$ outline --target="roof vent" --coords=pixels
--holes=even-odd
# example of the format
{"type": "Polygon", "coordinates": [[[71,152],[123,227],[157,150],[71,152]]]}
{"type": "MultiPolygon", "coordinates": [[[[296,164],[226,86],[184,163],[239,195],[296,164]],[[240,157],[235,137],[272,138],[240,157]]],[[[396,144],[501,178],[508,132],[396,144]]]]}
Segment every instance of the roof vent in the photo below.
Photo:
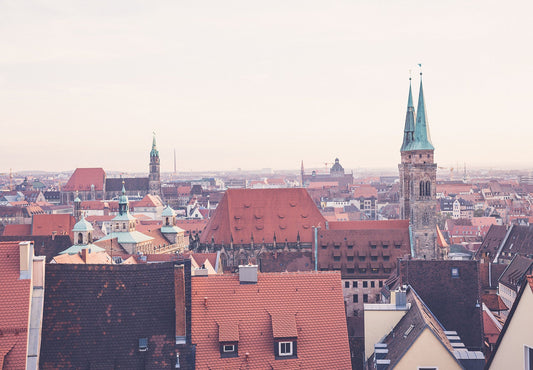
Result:
{"type": "Polygon", "coordinates": [[[256,284],[257,282],[258,266],[256,265],[239,265],[239,280],[241,284],[256,284]]]}

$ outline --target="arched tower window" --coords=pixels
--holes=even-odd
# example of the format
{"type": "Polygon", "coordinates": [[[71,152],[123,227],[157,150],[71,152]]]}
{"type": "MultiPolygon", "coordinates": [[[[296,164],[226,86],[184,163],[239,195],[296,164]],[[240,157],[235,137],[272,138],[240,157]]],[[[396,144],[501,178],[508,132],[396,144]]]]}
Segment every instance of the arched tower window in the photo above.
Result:
{"type": "Polygon", "coordinates": [[[92,236],[90,232],[88,234],[88,243],[92,243],[92,236]]]}
{"type": "Polygon", "coordinates": [[[426,196],[431,196],[431,183],[430,181],[426,181],[425,187],[426,192],[426,196]]]}
{"type": "Polygon", "coordinates": [[[78,233],[78,244],[83,244],[83,237],[82,233],[78,233]]]}
{"type": "Polygon", "coordinates": [[[424,196],[425,192],[425,186],[423,181],[422,180],[419,184],[419,194],[420,196],[424,196]]]}
{"type": "Polygon", "coordinates": [[[169,226],[170,225],[169,221],[169,217],[166,217],[166,226],[169,226]]]}

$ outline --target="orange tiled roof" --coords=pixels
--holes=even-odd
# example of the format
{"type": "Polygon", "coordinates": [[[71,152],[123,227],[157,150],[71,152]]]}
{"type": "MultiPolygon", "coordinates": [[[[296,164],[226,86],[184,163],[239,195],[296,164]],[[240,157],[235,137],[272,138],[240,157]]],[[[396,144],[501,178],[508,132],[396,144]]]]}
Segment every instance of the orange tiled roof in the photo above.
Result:
{"type": "Polygon", "coordinates": [[[31,224],[7,224],[2,235],[5,236],[22,236],[31,235],[31,224]]]}
{"type": "Polygon", "coordinates": [[[249,244],[252,234],[255,242],[273,243],[275,234],[277,242],[296,242],[299,233],[301,243],[312,243],[312,226],[325,225],[325,220],[305,189],[301,188],[281,188],[279,189],[228,189],[201,236],[201,243],[210,243],[214,239],[215,244],[229,244],[232,238],[235,244],[249,244]]]}
{"type": "Polygon", "coordinates": [[[404,229],[409,227],[409,220],[382,220],[378,221],[356,221],[334,222],[329,222],[329,230],[365,230],[386,229],[384,230],[393,229],[404,229]]]}
{"type": "Polygon", "coordinates": [[[139,201],[131,202],[133,207],[162,207],[163,205],[159,197],[153,195],[147,194],[149,195],[145,195],[143,199],[139,201]]]}
{"type": "Polygon", "coordinates": [[[77,168],[71,176],[67,183],[62,190],[65,191],[91,191],[91,185],[94,185],[94,189],[97,191],[102,191],[104,186],[105,176],[105,171],[101,168],[77,168]]]}
{"type": "Polygon", "coordinates": [[[20,252],[19,241],[15,242],[0,242],[0,281],[2,281],[2,287],[0,290],[0,331],[3,333],[0,336],[0,366],[3,362],[3,369],[24,369],[26,365],[26,358],[29,323],[29,317],[31,286],[31,279],[26,279],[20,280],[20,263],[19,258],[20,252]],[[8,356],[5,355],[9,352],[8,356]]]}
{"type": "Polygon", "coordinates": [[[312,273],[259,273],[257,284],[240,284],[238,274],[214,275],[192,278],[192,342],[197,344],[196,357],[197,368],[236,369],[244,366],[251,369],[315,369],[321,367],[331,369],[350,369],[351,365],[340,274],[336,272],[312,273]],[[276,360],[274,354],[274,337],[281,335],[297,336],[297,358],[276,360]],[[233,339],[238,338],[238,357],[228,358],[221,358],[219,347],[220,336],[224,339],[226,335],[233,339]]]}
{"type": "Polygon", "coordinates": [[[354,198],[358,198],[362,197],[365,198],[376,197],[377,199],[377,189],[374,187],[370,185],[354,185],[353,196],[354,198]]]}
{"type": "Polygon", "coordinates": [[[75,223],[75,219],[72,215],[68,214],[41,214],[37,215],[33,215],[32,231],[32,235],[53,235],[54,233],[57,235],[71,235],[75,223]]]}

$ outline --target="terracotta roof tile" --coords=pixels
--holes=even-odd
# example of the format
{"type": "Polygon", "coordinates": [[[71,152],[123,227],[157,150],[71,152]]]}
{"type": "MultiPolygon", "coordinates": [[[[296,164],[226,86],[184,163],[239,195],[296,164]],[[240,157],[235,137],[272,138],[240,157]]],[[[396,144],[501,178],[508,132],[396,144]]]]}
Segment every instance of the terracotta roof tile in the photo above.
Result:
{"type": "Polygon", "coordinates": [[[3,236],[7,236],[26,235],[31,235],[31,224],[7,224],[4,229],[3,236]]]}
{"type": "MultiPolygon", "coordinates": [[[[243,367],[254,369],[274,368],[279,369],[350,369],[351,365],[340,273],[259,273],[257,284],[240,284],[238,275],[214,275],[192,278],[192,341],[197,344],[196,361],[197,368],[235,369],[243,367]],[[297,335],[297,358],[276,360],[274,354],[274,331],[272,317],[288,312],[294,315],[297,335]],[[219,324],[239,322],[238,357],[228,358],[221,358],[219,347],[219,324]]],[[[281,332],[294,334],[292,324],[279,326],[281,332]]]]}
{"type": "Polygon", "coordinates": [[[20,275],[20,262],[19,258],[20,252],[19,242],[0,242],[0,281],[2,281],[2,286],[0,290],[0,333],[0,361],[3,361],[3,369],[24,369],[26,364],[26,356],[29,324],[28,320],[29,316],[31,289],[31,279],[19,279],[20,275]],[[9,352],[8,356],[4,355],[9,352]]]}
{"type": "Polygon", "coordinates": [[[94,185],[95,191],[102,191],[104,187],[105,171],[101,168],[77,168],[71,176],[67,183],[63,188],[63,191],[91,191],[91,185],[94,185]]]}
{"type": "Polygon", "coordinates": [[[72,215],[68,214],[42,214],[40,215],[34,215],[32,223],[32,235],[68,235],[72,236],[72,230],[75,224],[75,219],[72,215]]]}
{"type": "Polygon", "coordinates": [[[312,243],[312,226],[325,225],[325,220],[304,188],[283,188],[281,189],[231,189],[227,190],[223,199],[219,204],[214,214],[208,223],[200,239],[201,243],[210,244],[214,238],[215,244],[230,244],[232,237],[235,244],[250,244],[252,234],[255,242],[273,243],[275,235],[278,242],[296,242],[299,233],[301,243],[312,243]]]}

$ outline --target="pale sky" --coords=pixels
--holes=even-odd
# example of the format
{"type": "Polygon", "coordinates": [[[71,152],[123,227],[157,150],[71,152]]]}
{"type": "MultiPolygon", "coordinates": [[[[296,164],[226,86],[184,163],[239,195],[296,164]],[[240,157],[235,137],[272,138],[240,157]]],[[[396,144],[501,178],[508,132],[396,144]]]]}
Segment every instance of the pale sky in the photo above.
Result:
{"type": "Polygon", "coordinates": [[[497,168],[530,167],[533,156],[533,1],[481,1],[275,0],[150,1],[0,0],[0,172],[28,170],[69,170],[78,167],[102,167],[107,170],[147,171],[152,131],[156,131],[163,172],[173,170],[173,150],[177,152],[178,171],[275,168],[280,169],[299,169],[301,159],[307,167],[318,167],[339,157],[344,168],[396,167],[399,161],[408,90],[409,72],[412,68],[415,108],[419,81],[417,63],[423,63],[425,99],[436,160],[440,166],[466,165],[497,168]]]}

